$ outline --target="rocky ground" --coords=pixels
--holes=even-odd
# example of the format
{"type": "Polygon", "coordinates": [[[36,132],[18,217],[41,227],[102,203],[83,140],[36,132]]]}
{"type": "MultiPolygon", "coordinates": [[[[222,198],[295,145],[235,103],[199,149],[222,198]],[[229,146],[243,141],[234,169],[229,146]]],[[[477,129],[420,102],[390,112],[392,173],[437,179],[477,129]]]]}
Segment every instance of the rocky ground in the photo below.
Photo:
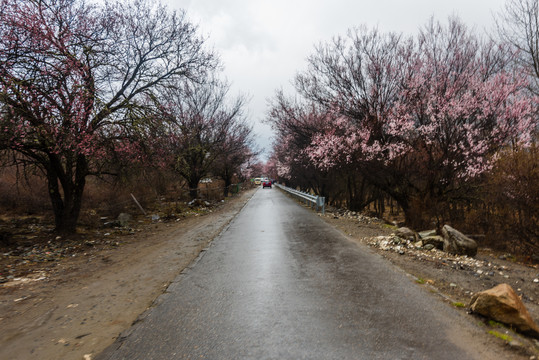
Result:
{"type": "MultiPolygon", "coordinates": [[[[163,213],[130,219],[131,226],[123,226],[107,219],[99,219],[103,223],[96,229],[85,229],[75,238],[57,238],[34,218],[19,219],[9,224],[22,230],[16,234],[16,242],[0,248],[0,359],[60,359],[89,360],[110,344],[146,310],[176,276],[193,261],[226,226],[253,194],[254,189],[219,204],[195,203],[180,214],[163,213]]],[[[539,267],[519,263],[514,256],[481,249],[475,258],[456,257],[434,249],[428,251],[410,242],[392,241],[391,233],[395,230],[380,220],[342,211],[326,212],[323,219],[340,230],[352,240],[366,244],[413,277],[415,284],[439,295],[441,299],[465,312],[472,294],[503,282],[510,284],[520,295],[534,319],[539,320],[539,267]]],[[[538,344],[505,328],[470,315],[470,321],[485,323],[485,332],[495,331],[491,341],[504,344],[508,351],[523,359],[539,359],[538,344]]]]}
{"type": "MultiPolygon", "coordinates": [[[[477,255],[473,258],[448,254],[435,248],[427,250],[415,242],[402,240],[392,235],[397,228],[375,218],[371,218],[357,213],[332,209],[322,216],[325,221],[339,229],[352,240],[368,245],[373,250],[412,276],[418,286],[426,287],[429,291],[437,294],[450,305],[467,312],[473,294],[489,289],[501,283],[507,283],[517,292],[534,320],[539,324],[539,266],[535,264],[526,264],[518,261],[517,257],[511,254],[499,253],[492,250],[480,247],[477,255]]],[[[497,323],[470,314],[470,320],[484,324],[486,331],[501,339],[499,341],[507,343],[507,347],[531,359],[539,359],[539,341],[522,336],[497,323]]]]}

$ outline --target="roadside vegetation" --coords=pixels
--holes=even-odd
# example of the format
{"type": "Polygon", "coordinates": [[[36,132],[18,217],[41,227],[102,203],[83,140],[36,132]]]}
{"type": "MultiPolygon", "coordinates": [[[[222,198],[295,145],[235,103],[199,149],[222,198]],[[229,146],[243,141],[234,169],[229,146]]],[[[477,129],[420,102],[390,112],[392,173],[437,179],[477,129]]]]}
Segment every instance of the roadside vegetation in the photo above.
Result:
{"type": "Polygon", "coordinates": [[[497,19],[497,29],[488,36],[468,27],[456,16],[443,21],[432,19],[413,36],[396,33],[387,33],[361,26],[316,47],[307,61],[307,68],[294,77],[295,94],[287,94],[277,91],[266,118],[277,134],[268,168],[271,175],[292,186],[324,196],[332,206],[367,212],[418,230],[440,228],[448,223],[476,237],[480,244],[528,255],[528,260],[539,261],[535,256],[539,251],[539,155],[537,151],[539,118],[538,0],[509,0],[497,19]]]}
{"type": "Polygon", "coordinates": [[[244,113],[245,97],[230,95],[228,82],[220,78],[221,65],[216,54],[206,45],[206,41],[182,11],[176,12],[149,0],[115,1],[90,3],[78,0],[2,0],[0,6],[0,208],[8,219],[0,223],[0,243],[7,244],[13,239],[5,223],[14,215],[45,215],[57,235],[73,234],[92,217],[116,216],[137,199],[142,207],[165,196],[177,200],[217,197],[205,191],[213,184],[221,199],[234,191],[233,185],[246,180],[250,164],[256,163],[252,129],[244,113]]]}

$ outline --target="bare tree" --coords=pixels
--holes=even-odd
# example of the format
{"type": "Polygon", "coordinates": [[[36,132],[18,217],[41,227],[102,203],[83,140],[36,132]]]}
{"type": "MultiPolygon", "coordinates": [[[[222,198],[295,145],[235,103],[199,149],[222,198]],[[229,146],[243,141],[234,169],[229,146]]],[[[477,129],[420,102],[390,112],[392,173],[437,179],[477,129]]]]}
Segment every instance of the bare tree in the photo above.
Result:
{"type": "Polygon", "coordinates": [[[320,45],[315,49],[315,53],[308,58],[308,69],[298,74],[295,79],[295,86],[298,93],[307,99],[328,108],[339,108],[342,113],[354,120],[357,124],[378,122],[385,114],[395,100],[402,81],[409,76],[407,63],[412,55],[413,42],[400,34],[394,33],[383,34],[376,29],[370,30],[363,26],[349,31],[346,37],[337,37],[330,43],[320,45]]]}
{"type": "Polygon", "coordinates": [[[169,127],[167,136],[165,140],[172,156],[170,165],[187,181],[191,198],[197,198],[197,188],[200,180],[209,173],[216,160],[229,145],[234,142],[233,138],[243,133],[247,141],[249,137],[250,129],[243,126],[243,108],[246,100],[241,96],[232,101],[228,101],[229,84],[210,77],[207,81],[197,84],[190,82],[185,82],[182,87],[170,89],[162,96],[163,116],[168,119],[169,127]]]}
{"type": "Polygon", "coordinates": [[[524,68],[530,78],[530,88],[535,94],[539,94],[539,0],[508,0],[505,5],[504,10],[497,15],[497,26],[499,35],[502,40],[510,44],[519,52],[518,57],[518,64],[524,68]]]}
{"type": "Polygon", "coordinates": [[[224,182],[224,191],[223,193],[226,198],[229,195],[230,187],[235,176],[241,179],[241,170],[242,166],[246,165],[250,160],[258,155],[255,149],[252,127],[248,125],[245,121],[240,120],[229,130],[225,142],[221,145],[215,162],[211,170],[212,174],[220,177],[224,182]]]}

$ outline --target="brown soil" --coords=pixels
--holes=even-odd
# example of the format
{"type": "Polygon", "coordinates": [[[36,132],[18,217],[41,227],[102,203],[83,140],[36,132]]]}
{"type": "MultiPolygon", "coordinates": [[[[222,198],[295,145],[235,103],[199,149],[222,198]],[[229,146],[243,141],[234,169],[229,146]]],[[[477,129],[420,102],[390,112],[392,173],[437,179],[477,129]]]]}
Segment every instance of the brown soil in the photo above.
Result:
{"type": "MultiPolygon", "coordinates": [[[[227,225],[250,198],[255,190],[249,190],[201,215],[192,215],[176,220],[146,224],[134,231],[103,233],[98,237],[94,234],[70,242],[65,240],[61,247],[54,246],[44,239],[44,245],[36,249],[20,249],[0,258],[0,328],[0,359],[59,359],[90,360],[114,341],[121,332],[130,327],[166,288],[173,279],[194,261],[209,244],[227,225]]],[[[491,287],[500,282],[507,282],[519,292],[534,319],[539,319],[539,284],[532,281],[539,276],[538,268],[498,258],[497,254],[484,250],[476,257],[496,271],[492,276],[479,274],[474,266],[456,266],[450,258],[418,250],[408,250],[402,255],[396,252],[371,248],[416,278],[418,286],[424,286],[452,306],[459,303],[468,304],[471,294],[491,287]]],[[[374,237],[392,232],[379,222],[328,213],[323,219],[339,229],[352,240],[366,243],[374,237]]],[[[500,358],[515,358],[529,359],[538,349],[532,340],[520,337],[504,328],[496,328],[500,333],[508,332],[516,341],[506,347],[503,340],[492,337],[492,343],[500,343],[510,357],[500,353],[500,358]]],[[[470,321],[477,321],[477,317],[469,316],[470,321]]],[[[485,332],[492,329],[485,325],[485,332]]]]}

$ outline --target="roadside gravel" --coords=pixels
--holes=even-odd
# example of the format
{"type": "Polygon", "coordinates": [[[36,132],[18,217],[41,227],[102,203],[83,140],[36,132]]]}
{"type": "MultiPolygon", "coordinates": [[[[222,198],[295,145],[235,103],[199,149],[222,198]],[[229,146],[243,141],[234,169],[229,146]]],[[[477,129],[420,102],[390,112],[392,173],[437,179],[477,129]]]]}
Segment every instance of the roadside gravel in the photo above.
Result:
{"type": "MultiPolygon", "coordinates": [[[[429,250],[417,248],[412,244],[394,244],[386,240],[395,230],[378,219],[341,211],[330,212],[321,217],[327,222],[337,228],[351,240],[368,245],[372,251],[376,252],[410,275],[418,286],[424,287],[426,291],[439,295],[440,299],[464,312],[468,312],[469,303],[474,293],[489,289],[501,283],[507,283],[517,292],[534,320],[539,324],[539,265],[518,263],[514,256],[497,253],[489,249],[480,247],[477,255],[473,258],[451,255],[437,249],[429,250]]],[[[510,336],[514,340],[510,342],[492,337],[515,352],[522,354],[524,358],[539,359],[539,341],[521,336],[498,324],[493,325],[486,320],[469,314],[470,321],[485,323],[485,332],[493,331],[510,336]]]]}

